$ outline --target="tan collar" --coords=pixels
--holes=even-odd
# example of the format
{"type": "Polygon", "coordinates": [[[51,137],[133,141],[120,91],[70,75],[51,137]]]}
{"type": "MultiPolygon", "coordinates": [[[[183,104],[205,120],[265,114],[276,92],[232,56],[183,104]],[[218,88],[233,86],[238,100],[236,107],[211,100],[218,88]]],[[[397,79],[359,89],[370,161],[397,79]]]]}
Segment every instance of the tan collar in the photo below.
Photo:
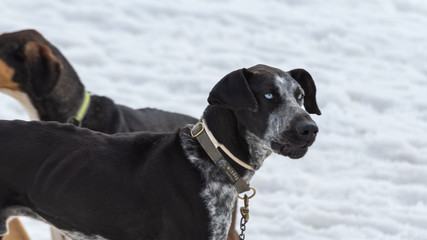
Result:
{"type": "Polygon", "coordinates": [[[209,138],[216,148],[221,148],[224,152],[228,156],[235,162],[241,166],[249,170],[254,171],[254,168],[250,165],[244,162],[231,153],[223,144],[219,143],[212,133],[209,129],[204,122],[204,119],[203,119],[200,121],[204,128],[209,138]]]}
{"type": "Polygon", "coordinates": [[[191,136],[197,139],[201,146],[210,158],[214,163],[228,178],[233,184],[238,193],[246,192],[250,190],[250,186],[245,182],[237,172],[224,157],[218,148],[222,149],[224,153],[241,166],[245,168],[253,171],[253,167],[245,163],[236,157],[223,145],[218,142],[213,135],[209,130],[202,119],[196,124],[195,124],[191,130],[191,136]]]}

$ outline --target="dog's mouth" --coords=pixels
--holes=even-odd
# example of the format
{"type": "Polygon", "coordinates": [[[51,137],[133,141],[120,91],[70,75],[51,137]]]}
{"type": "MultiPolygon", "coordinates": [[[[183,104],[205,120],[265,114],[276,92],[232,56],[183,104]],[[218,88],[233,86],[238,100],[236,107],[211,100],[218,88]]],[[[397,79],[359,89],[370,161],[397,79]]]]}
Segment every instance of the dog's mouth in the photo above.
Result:
{"type": "Polygon", "coordinates": [[[275,153],[285,156],[289,157],[292,159],[296,159],[300,158],[304,156],[308,150],[308,147],[313,143],[306,143],[301,145],[287,144],[282,144],[274,141],[271,143],[271,147],[275,153]]]}

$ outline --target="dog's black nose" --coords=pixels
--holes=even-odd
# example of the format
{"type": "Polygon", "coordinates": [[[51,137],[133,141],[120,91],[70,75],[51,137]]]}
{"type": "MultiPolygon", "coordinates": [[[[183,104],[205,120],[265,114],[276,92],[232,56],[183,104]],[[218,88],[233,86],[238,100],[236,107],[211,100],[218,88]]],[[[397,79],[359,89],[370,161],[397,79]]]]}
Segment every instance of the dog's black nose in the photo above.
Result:
{"type": "Polygon", "coordinates": [[[304,122],[297,125],[296,129],[299,136],[302,139],[309,141],[314,138],[317,134],[319,130],[316,124],[312,122],[304,122]]]}

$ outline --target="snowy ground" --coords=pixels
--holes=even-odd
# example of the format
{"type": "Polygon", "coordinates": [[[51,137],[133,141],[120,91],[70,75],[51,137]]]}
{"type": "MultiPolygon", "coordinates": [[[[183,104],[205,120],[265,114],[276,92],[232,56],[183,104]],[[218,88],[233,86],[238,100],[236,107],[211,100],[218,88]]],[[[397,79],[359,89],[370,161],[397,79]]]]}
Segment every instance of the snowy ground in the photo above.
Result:
{"type": "MultiPolygon", "coordinates": [[[[427,239],[427,3],[422,0],[316,1],[306,0],[220,1],[172,0],[154,1],[72,0],[4,1],[0,2],[0,32],[8,32],[28,28],[35,28],[60,49],[71,62],[90,91],[109,96],[119,103],[135,107],[147,106],[176,111],[199,117],[205,107],[208,92],[222,76],[233,70],[262,63],[285,69],[306,68],[316,80],[318,88],[318,99],[323,115],[315,118],[320,128],[318,140],[303,159],[295,161],[276,155],[267,159],[264,166],[255,176],[251,184],[258,189],[258,194],[251,202],[251,219],[247,226],[247,239],[294,239],[303,240],[344,239],[427,239]]],[[[0,119],[29,119],[17,102],[6,96],[0,95],[0,119]]],[[[39,240],[49,240],[48,227],[35,221],[24,220],[33,238],[39,240]]]]}

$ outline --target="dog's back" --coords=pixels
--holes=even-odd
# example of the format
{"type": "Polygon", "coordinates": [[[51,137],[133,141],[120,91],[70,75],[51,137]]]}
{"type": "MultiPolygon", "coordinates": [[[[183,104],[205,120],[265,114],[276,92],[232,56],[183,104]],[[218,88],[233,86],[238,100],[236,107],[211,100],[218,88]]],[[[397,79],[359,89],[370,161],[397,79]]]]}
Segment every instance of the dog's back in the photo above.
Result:
{"type": "Polygon", "coordinates": [[[19,185],[21,190],[23,185],[27,185],[29,189],[32,183],[41,166],[47,161],[49,161],[49,155],[56,154],[61,154],[60,158],[64,158],[74,150],[80,148],[79,144],[83,144],[82,140],[76,139],[77,136],[63,133],[66,132],[74,132],[77,130],[70,125],[61,125],[51,122],[26,122],[17,120],[15,121],[0,121],[0,161],[1,171],[0,178],[2,182],[7,182],[11,187],[15,184],[19,185]],[[49,127],[55,126],[55,131],[46,130],[49,127]],[[30,178],[32,181],[26,181],[30,178]],[[59,149],[57,146],[61,146],[59,149]]]}
{"type": "Polygon", "coordinates": [[[0,220],[5,220],[12,206],[19,206],[19,214],[26,214],[23,209],[31,208],[30,216],[41,217],[64,231],[72,231],[75,224],[79,225],[77,229],[86,229],[89,234],[100,232],[109,239],[156,239],[162,234],[158,227],[164,225],[164,220],[171,221],[175,233],[184,231],[183,236],[194,232],[187,233],[179,219],[191,213],[202,217],[207,215],[199,195],[201,178],[200,174],[186,159],[180,143],[179,132],[165,134],[143,133],[134,133],[109,135],[75,127],[70,124],[61,124],[54,122],[0,121],[0,220]],[[158,201],[177,195],[190,196],[183,198],[175,198],[170,201],[158,201]],[[108,234],[108,229],[123,229],[123,232],[112,231],[108,234]],[[157,214],[162,214],[165,218],[157,218],[157,214]],[[187,207],[176,209],[177,205],[187,207]]]}

